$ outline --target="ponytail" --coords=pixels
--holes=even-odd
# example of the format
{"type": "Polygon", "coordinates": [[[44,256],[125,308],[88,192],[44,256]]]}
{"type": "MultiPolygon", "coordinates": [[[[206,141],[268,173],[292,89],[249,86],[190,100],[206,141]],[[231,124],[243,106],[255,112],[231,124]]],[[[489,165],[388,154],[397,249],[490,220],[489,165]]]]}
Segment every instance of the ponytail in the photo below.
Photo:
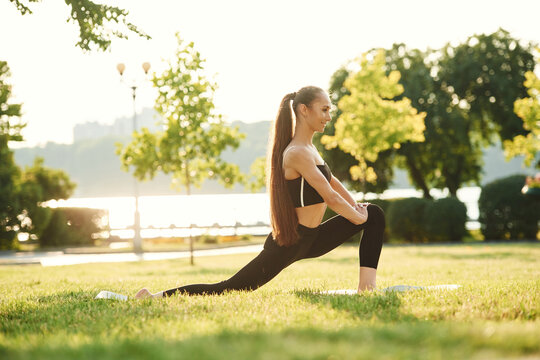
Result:
{"type": "Polygon", "coordinates": [[[297,232],[298,222],[298,218],[291,198],[288,191],[283,169],[283,153],[285,149],[291,141],[293,136],[293,120],[292,111],[295,110],[298,104],[304,104],[309,106],[315,98],[324,92],[321,88],[313,86],[307,86],[296,92],[288,94],[282,99],[270,140],[271,151],[269,153],[267,168],[267,187],[270,197],[270,214],[272,230],[272,236],[279,246],[290,246],[295,244],[298,240],[299,236],[297,232]]]}
{"type": "Polygon", "coordinates": [[[282,99],[271,137],[272,150],[270,154],[268,167],[270,171],[267,180],[267,187],[270,197],[270,212],[272,231],[273,237],[280,246],[288,246],[292,245],[297,241],[298,235],[297,231],[298,219],[293,203],[287,190],[283,169],[283,152],[292,139],[293,135],[293,122],[291,105],[291,101],[295,99],[296,93],[289,93],[282,99]]]}

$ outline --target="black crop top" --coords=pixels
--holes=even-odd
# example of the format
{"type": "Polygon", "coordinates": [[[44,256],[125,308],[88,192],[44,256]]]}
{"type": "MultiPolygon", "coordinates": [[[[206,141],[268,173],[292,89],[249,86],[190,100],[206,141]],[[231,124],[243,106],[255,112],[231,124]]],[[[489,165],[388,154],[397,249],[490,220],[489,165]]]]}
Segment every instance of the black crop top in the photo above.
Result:
{"type": "MultiPolygon", "coordinates": [[[[294,205],[296,208],[301,207],[307,206],[324,202],[323,198],[320,195],[301,175],[299,178],[288,180],[286,179],[288,190],[294,205]]],[[[331,171],[329,167],[326,162],[322,165],[316,165],[323,174],[329,182],[331,178],[331,171]]]]}

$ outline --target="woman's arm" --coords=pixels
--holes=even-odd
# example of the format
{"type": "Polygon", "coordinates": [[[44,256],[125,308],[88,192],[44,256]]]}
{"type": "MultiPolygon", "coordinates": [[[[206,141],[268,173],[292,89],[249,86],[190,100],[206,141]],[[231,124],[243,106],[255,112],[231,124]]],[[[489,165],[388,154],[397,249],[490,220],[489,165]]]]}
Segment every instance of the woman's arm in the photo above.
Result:
{"type": "Polygon", "coordinates": [[[333,189],[340,194],[343,199],[347,201],[350,205],[354,207],[356,206],[356,202],[349,192],[348,191],[343,185],[333,174],[331,179],[330,184],[333,189]]]}
{"type": "MultiPolygon", "coordinates": [[[[294,169],[301,174],[304,178],[321,196],[327,205],[335,212],[343,216],[354,224],[358,225],[367,221],[367,209],[359,209],[353,199],[346,199],[342,197],[340,193],[333,188],[317,167],[314,159],[310,154],[299,149],[292,148],[285,156],[290,164],[294,164],[294,169]]],[[[345,190],[347,194],[349,193],[345,190]]]]}

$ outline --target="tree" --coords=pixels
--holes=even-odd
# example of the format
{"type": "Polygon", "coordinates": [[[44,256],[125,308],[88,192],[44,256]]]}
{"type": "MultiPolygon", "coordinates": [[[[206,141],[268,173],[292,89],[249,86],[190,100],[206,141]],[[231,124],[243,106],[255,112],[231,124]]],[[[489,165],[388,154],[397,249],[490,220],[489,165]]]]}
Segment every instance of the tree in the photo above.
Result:
{"type": "MultiPolygon", "coordinates": [[[[104,51],[110,48],[111,42],[114,37],[128,39],[127,31],[137,34],[143,38],[150,39],[150,37],[144,33],[133,24],[127,21],[128,11],[112,6],[97,4],[90,0],[64,0],[66,4],[70,7],[71,14],[68,20],[78,24],[79,30],[79,41],[75,45],[85,51],[91,51],[93,46],[104,51]]],[[[42,0],[8,0],[15,5],[22,15],[28,14],[32,14],[30,7],[32,3],[40,2],[42,0]]]]}
{"type": "Polygon", "coordinates": [[[472,182],[479,182],[482,157],[481,144],[472,140],[469,117],[465,111],[441,82],[437,75],[439,51],[429,49],[424,52],[417,49],[409,49],[403,44],[394,44],[391,49],[386,50],[386,72],[398,71],[402,74],[400,81],[405,91],[395,99],[400,99],[404,97],[411,99],[412,106],[418,110],[426,113],[425,121],[424,142],[404,142],[396,152],[399,166],[407,170],[412,183],[423,191],[424,198],[431,198],[429,192],[431,188],[447,188],[452,196],[457,196],[457,191],[463,183],[472,182]]]}
{"type": "Polygon", "coordinates": [[[60,170],[47,168],[43,166],[44,162],[43,158],[37,157],[34,161],[33,166],[25,168],[20,177],[20,191],[19,198],[23,211],[21,219],[21,230],[25,231],[32,235],[39,237],[47,226],[51,217],[51,210],[47,207],[43,206],[44,201],[66,199],[72,195],[76,185],[70,181],[69,177],[64,171],[60,170]]]}
{"type": "Polygon", "coordinates": [[[39,234],[46,226],[50,217],[50,210],[41,204],[52,199],[66,199],[71,195],[75,186],[63,171],[50,169],[43,167],[43,159],[37,157],[33,167],[27,168],[22,172],[13,159],[13,153],[9,148],[9,141],[22,141],[22,136],[20,132],[25,125],[21,121],[21,104],[10,104],[11,88],[7,81],[10,75],[9,68],[6,62],[0,60],[0,249],[10,249],[16,247],[16,237],[19,231],[27,231],[35,235],[39,234]]]}
{"type": "Polygon", "coordinates": [[[511,37],[507,31],[501,29],[489,35],[482,34],[469,37],[466,42],[454,47],[448,43],[442,50],[442,56],[439,62],[440,69],[438,76],[443,84],[457,101],[463,104],[469,115],[473,141],[480,141],[485,145],[492,144],[497,136],[503,141],[512,139],[517,135],[525,135],[529,132],[523,127],[523,122],[514,112],[514,102],[519,98],[527,97],[527,90],[524,86],[525,73],[534,70],[535,62],[532,52],[533,44],[524,44],[518,40],[511,37]]]}
{"type": "MultiPolygon", "coordinates": [[[[214,113],[213,94],[217,86],[203,75],[203,61],[199,52],[195,50],[193,42],[185,45],[177,33],[178,46],[175,59],[169,61],[167,69],[160,75],[154,75],[152,80],[159,93],[154,107],[162,117],[160,125],[164,130],[153,133],[146,128],[133,133],[133,141],[125,146],[119,145],[117,151],[121,158],[124,170],[128,171],[130,166],[134,166],[134,176],[141,180],[153,178],[158,171],[172,175],[172,185],[179,190],[185,186],[188,196],[192,186],[200,187],[205,178],[216,179],[226,187],[232,187],[235,182],[245,182],[245,176],[241,174],[237,165],[227,163],[220,159],[220,153],[228,147],[236,149],[244,135],[239,133],[237,127],[232,128],[223,123],[222,116],[214,113]]],[[[191,251],[193,242],[190,236],[191,251]]],[[[193,263],[193,253],[190,261],[193,263]]]]}
{"type": "Polygon", "coordinates": [[[399,83],[400,73],[394,70],[387,77],[384,70],[384,51],[380,50],[370,62],[367,54],[363,54],[359,62],[360,68],[358,72],[349,75],[344,84],[351,94],[342,97],[337,105],[342,112],[335,124],[335,136],[324,135],[321,139],[321,143],[329,149],[337,147],[355,157],[358,163],[350,168],[351,179],[375,183],[377,176],[372,167],[368,166],[367,161],[375,162],[379,153],[392,148],[399,148],[400,144],[406,141],[423,141],[424,119],[426,113],[419,113],[411,105],[411,101],[406,98],[397,101],[391,100],[403,92],[403,88],[399,83]]]}
{"type": "MultiPolygon", "coordinates": [[[[517,135],[511,140],[504,140],[505,153],[507,160],[518,155],[525,155],[524,162],[526,166],[530,166],[540,152],[540,80],[533,71],[528,71],[525,75],[526,80],[524,84],[530,97],[516,100],[514,104],[514,111],[523,121],[523,128],[530,132],[526,135],[517,135]]],[[[536,168],[540,168],[540,158],[535,164],[536,168]]],[[[536,49],[540,54],[540,47],[536,49]]]]}
{"type": "Polygon", "coordinates": [[[10,249],[16,246],[16,237],[17,233],[20,228],[20,223],[17,217],[22,210],[18,196],[18,183],[20,172],[13,159],[13,152],[8,148],[9,141],[18,141],[23,140],[20,132],[25,125],[20,121],[21,113],[21,104],[14,104],[10,102],[11,94],[11,85],[7,83],[10,73],[8,64],[4,61],[0,61],[0,249],[10,249]]]}
{"type": "Polygon", "coordinates": [[[21,131],[25,125],[21,119],[21,110],[22,104],[16,104],[10,103],[11,93],[12,86],[7,81],[11,75],[7,61],[0,61],[0,135],[5,136],[7,141],[22,141],[21,131]]]}
{"type": "MultiPolygon", "coordinates": [[[[393,173],[394,153],[393,149],[383,151],[379,153],[377,158],[374,163],[366,159],[366,162],[374,171],[377,177],[376,183],[354,181],[351,176],[349,169],[358,162],[353,156],[337,147],[329,149],[322,145],[320,140],[323,135],[335,136],[335,122],[332,121],[327,124],[324,134],[318,133],[314,134],[313,142],[330,166],[334,174],[345,182],[348,188],[355,191],[380,193],[388,188],[393,177],[393,173]]],[[[345,80],[349,77],[350,72],[347,68],[348,64],[338,69],[333,75],[330,82],[329,93],[333,105],[332,114],[332,119],[338,119],[342,112],[338,105],[340,99],[346,95],[350,95],[350,93],[344,85],[345,80]]]]}

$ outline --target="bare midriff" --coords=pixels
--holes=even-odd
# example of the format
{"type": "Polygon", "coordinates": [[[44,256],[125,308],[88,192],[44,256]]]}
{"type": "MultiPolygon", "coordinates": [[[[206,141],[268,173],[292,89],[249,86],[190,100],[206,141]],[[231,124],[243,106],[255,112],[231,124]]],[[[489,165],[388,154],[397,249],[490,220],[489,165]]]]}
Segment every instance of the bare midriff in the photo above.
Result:
{"type": "MultiPolygon", "coordinates": [[[[317,204],[310,205],[303,207],[295,208],[297,215],[299,224],[303,225],[307,227],[314,228],[320,225],[326,210],[327,206],[325,202],[317,204]]],[[[289,180],[297,178],[302,175],[293,169],[284,169],[284,175],[285,179],[289,180]]]]}

